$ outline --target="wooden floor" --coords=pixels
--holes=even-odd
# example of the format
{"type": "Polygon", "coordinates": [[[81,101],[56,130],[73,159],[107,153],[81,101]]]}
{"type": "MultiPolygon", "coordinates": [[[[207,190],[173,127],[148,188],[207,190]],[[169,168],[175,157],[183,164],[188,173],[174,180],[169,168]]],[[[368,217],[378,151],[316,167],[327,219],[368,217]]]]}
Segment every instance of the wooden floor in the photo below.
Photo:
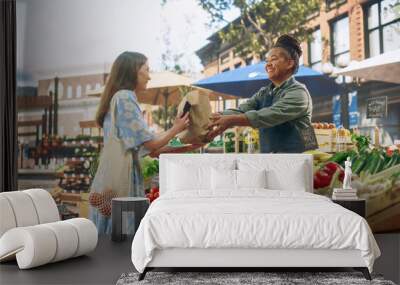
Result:
{"type": "MultiPolygon", "coordinates": [[[[0,285],[29,284],[115,284],[122,273],[131,272],[135,271],[131,261],[131,244],[132,238],[120,243],[110,241],[109,237],[100,237],[96,250],[86,256],[84,256],[59,262],[28,270],[19,270],[16,261],[0,264],[0,285]]],[[[391,234],[382,234],[374,235],[383,255],[376,260],[374,267],[374,273],[382,274],[387,279],[399,284],[400,278],[399,263],[400,265],[400,233],[395,233],[391,234]]]]}
{"type": "Polygon", "coordinates": [[[115,284],[122,273],[135,271],[130,258],[131,252],[131,243],[132,239],[119,243],[112,242],[108,237],[102,236],[99,240],[96,250],[86,256],[83,256],[26,270],[19,270],[16,261],[0,264],[0,285],[19,284],[111,284],[115,284]]]}

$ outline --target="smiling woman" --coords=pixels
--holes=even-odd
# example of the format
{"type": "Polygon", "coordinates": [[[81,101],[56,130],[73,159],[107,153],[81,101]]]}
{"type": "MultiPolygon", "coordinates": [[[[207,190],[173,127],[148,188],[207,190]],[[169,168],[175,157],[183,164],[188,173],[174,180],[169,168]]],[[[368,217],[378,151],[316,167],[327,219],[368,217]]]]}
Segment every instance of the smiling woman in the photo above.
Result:
{"type": "Polygon", "coordinates": [[[240,105],[238,109],[230,109],[223,112],[223,114],[213,114],[212,121],[209,127],[211,130],[209,134],[209,140],[232,126],[251,126],[260,130],[260,150],[264,153],[270,152],[291,153],[301,152],[317,148],[317,144],[313,128],[311,125],[312,105],[312,99],[306,87],[302,84],[296,81],[293,76],[297,72],[299,65],[299,59],[302,53],[299,42],[294,38],[288,35],[282,35],[277,41],[271,50],[267,53],[267,61],[265,68],[272,83],[262,88],[247,101],[240,105]]]}

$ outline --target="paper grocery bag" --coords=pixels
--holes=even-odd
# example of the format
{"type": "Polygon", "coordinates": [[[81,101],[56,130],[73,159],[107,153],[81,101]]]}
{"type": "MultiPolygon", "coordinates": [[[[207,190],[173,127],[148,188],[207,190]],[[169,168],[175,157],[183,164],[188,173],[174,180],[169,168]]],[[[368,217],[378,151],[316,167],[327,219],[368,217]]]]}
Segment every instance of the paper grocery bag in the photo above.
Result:
{"type": "Polygon", "coordinates": [[[182,143],[189,144],[197,144],[206,142],[206,136],[208,132],[207,128],[210,122],[211,108],[209,100],[208,95],[197,90],[190,92],[183,98],[178,107],[178,117],[182,114],[185,103],[188,102],[191,104],[191,108],[189,112],[190,124],[188,128],[182,132],[178,134],[178,138],[180,139],[182,143]]]}

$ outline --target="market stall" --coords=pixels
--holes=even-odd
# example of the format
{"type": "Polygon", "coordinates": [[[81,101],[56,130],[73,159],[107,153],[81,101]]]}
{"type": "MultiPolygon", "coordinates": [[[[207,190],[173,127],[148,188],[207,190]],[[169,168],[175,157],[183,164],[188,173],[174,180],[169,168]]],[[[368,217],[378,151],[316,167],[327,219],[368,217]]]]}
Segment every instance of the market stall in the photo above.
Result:
{"type": "MultiPolygon", "coordinates": [[[[342,187],[344,175],[344,164],[347,158],[350,158],[353,175],[352,180],[352,188],[357,190],[357,197],[366,200],[366,217],[373,231],[378,232],[397,231],[400,227],[400,154],[399,156],[400,145],[386,146],[382,146],[378,144],[372,144],[370,138],[365,136],[359,135],[353,133],[350,138],[352,143],[346,142],[344,147],[340,150],[328,153],[319,150],[315,151],[309,151],[314,157],[314,192],[328,197],[332,197],[333,189],[342,187]]],[[[335,143],[331,141],[331,145],[338,145],[342,143],[340,140],[335,143]]]]}

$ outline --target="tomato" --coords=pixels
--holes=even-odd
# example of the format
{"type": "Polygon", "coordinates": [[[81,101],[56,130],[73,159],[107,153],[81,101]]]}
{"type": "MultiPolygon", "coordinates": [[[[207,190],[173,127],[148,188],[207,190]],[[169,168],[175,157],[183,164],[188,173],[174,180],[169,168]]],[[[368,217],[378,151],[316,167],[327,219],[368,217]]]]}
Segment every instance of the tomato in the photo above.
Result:
{"type": "Polygon", "coordinates": [[[338,164],[334,162],[329,162],[324,166],[323,170],[330,175],[333,175],[337,170],[341,168],[342,167],[338,164]]]}
{"type": "Polygon", "coordinates": [[[329,185],[331,185],[330,184],[332,177],[333,176],[327,173],[323,170],[319,170],[321,171],[317,171],[314,176],[315,177],[319,180],[320,184],[319,182],[320,187],[325,187],[329,185]]]}
{"type": "Polygon", "coordinates": [[[159,192],[159,188],[152,188],[150,191],[150,193],[154,193],[152,194],[159,192]]]}
{"type": "Polygon", "coordinates": [[[314,176],[314,182],[313,180],[314,185],[314,189],[322,188],[322,183],[320,179],[316,176],[314,176]]]}

